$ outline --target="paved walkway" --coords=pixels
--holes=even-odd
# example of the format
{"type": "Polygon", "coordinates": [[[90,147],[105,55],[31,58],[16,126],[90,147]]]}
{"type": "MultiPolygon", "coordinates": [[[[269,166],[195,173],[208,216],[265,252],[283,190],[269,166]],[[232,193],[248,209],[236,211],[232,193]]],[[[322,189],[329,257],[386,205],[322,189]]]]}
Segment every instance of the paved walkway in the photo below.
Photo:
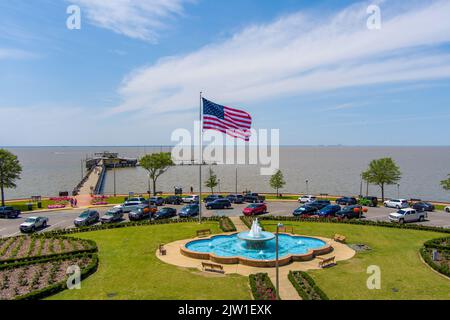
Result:
{"type": "Polygon", "coordinates": [[[235,226],[237,230],[237,232],[241,232],[248,231],[248,229],[246,225],[244,224],[240,218],[241,217],[233,216],[228,218],[232,221],[235,226]]]}
{"type": "Polygon", "coordinates": [[[88,178],[85,183],[81,186],[78,197],[77,195],[76,197],[77,201],[77,207],[86,207],[91,205],[91,201],[92,199],[91,194],[93,190],[97,184],[103,170],[102,162],[100,162],[98,166],[94,168],[88,177],[88,178]]]}

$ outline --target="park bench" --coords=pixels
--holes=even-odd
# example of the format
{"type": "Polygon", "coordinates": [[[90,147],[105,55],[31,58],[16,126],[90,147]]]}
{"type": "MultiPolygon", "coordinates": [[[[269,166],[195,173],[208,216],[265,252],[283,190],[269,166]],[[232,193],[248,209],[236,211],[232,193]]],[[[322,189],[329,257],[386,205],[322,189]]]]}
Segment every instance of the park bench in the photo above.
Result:
{"type": "Polygon", "coordinates": [[[316,257],[320,260],[319,263],[319,267],[322,268],[323,268],[334,265],[335,263],[335,256],[328,258],[316,257]]]}
{"type": "Polygon", "coordinates": [[[220,273],[225,273],[222,265],[214,264],[210,263],[202,262],[202,267],[203,271],[213,272],[220,273]]]}
{"type": "Polygon", "coordinates": [[[342,235],[336,234],[334,237],[334,241],[342,243],[345,243],[346,241],[346,237],[342,235]]]}
{"type": "Polygon", "coordinates": [[[167,251],[163,244],[160,244],[159,247],[159,253],[161,256],[165,256],[167,253],[167,251]]]}
{"type": "Polygon", "coordinates": [[[210,229],[207,229],[203,230],[198,230],[197,233],[197,237],[206,237],[211,235],[212,234],[210,229]]]}

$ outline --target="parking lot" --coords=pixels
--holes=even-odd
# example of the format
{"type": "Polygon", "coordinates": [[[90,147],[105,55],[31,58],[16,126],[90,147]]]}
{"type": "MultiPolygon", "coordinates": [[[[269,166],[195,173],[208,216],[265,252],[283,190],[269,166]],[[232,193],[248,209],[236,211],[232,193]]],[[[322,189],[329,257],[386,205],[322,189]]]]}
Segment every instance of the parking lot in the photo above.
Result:
{"type": "MultiPolygon", "coordinates": [[[[49,226],[44,230],[39,231],[41,232],[74,227],[73,222],[76,217],[84,210],[82,209],[77,209],[73,210],[64,210],[40,213],[22,214],[18,219],[0,219],[0,237],[16,236],[20,234],[19,226],[28,216],[45,216],[49,218],[49,226]]],[[[281,216],[292,216],[292,212],[301,205],[296,202],[268,202],[268,215],[281,216]]],[[[450,214],[445,212],[440,212],[436,212],[428,213],[428,219],[420,224],[431,226],[438,226],[450,228],[450,214]]],[[[224,210],[206,210],[203,206],[203,216],[207,217],[216,216],[238,216],[242,215],[242,211],[248,204],[236,204],[232,209],[224,210]]],[[[388,221],[388,214],[396,211],[395,209],[380,207],[376,208],[368,208],[368,211],[365,215],[364,219],[373,220],[388,221]]],[[[102,216],[109,208],[102,207],[96,209],[102,216]]],[[[184,205],[171,206],[179,211],[184,205]]],[[[126,213],[122,222],[129,221],[126,213]]]]}

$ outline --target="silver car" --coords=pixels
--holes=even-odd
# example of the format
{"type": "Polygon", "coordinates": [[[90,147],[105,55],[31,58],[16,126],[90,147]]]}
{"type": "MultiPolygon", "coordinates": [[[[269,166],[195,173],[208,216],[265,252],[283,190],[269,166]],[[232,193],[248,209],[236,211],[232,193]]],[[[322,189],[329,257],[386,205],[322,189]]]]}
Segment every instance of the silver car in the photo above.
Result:
{"type": "Polygon", "coordinates": [[[25,222],[20,225],[20,231],[24,233],[33,232],[34,232],[39,229],[43,229],[47,227],[49,219],[46,217],[30,217],[25,220],[25,222]]]}

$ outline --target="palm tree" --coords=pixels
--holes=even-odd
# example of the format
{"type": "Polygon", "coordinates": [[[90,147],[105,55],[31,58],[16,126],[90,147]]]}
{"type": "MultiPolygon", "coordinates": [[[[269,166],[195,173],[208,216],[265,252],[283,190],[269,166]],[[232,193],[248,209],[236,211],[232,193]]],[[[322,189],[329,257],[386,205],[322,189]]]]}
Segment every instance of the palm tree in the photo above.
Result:
{"type": "Polygon", "coordinates": [[[401,178],[401,174],[400,169],[392,158],[381,158],[383,159],[374,160],[369,164],[369,168],[362,175],[363,179],[369,183],[377,185],[380,187],[382,195],[382,201],[384,201],[384,193],[385,185],[390,185],[397,184],[401,178]]]}

